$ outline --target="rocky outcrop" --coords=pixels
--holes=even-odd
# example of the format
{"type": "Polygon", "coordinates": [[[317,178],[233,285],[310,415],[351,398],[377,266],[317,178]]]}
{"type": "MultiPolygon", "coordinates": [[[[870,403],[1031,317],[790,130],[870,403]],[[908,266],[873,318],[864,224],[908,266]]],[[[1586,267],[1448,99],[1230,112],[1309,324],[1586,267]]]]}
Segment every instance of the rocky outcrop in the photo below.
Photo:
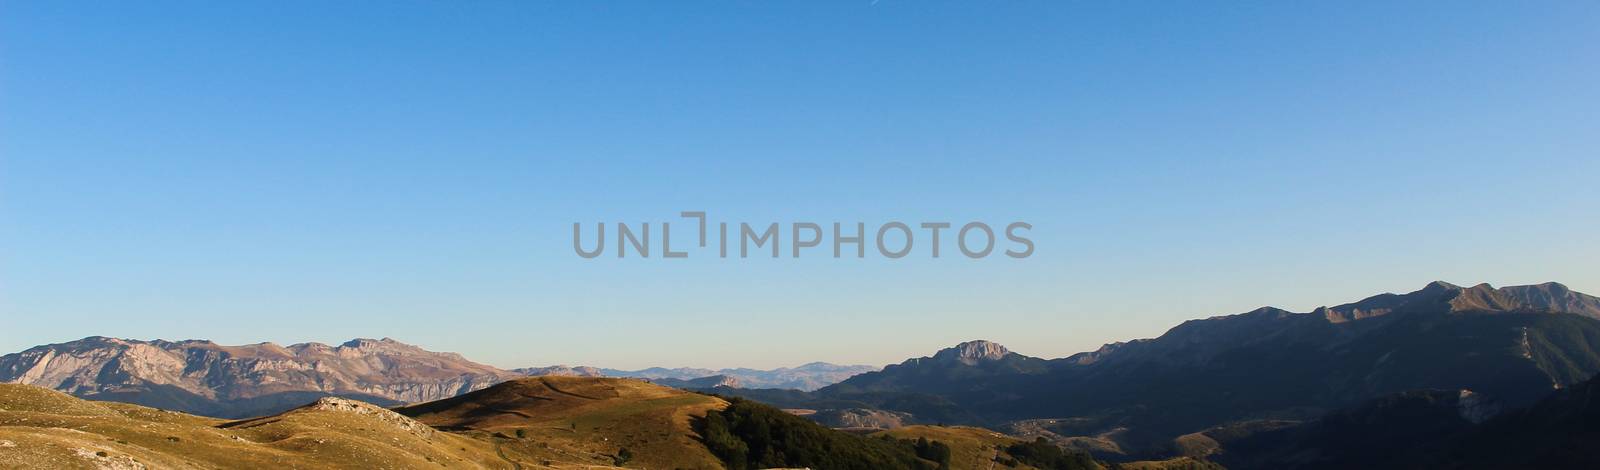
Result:
{"type": "Polygon", "coordinates": [[[114,399],[193,413],[229,417],[276,412],[303,404],[317,396],[340,395],[388,404],[437,400],[480,389],[519,375],[511,372],[469,361],[456,354],[433,352],[390,339],[356,339],[334,347],[314,342],[282,346],[270,343],[228,347],[207,341],[146,341],[93,337],[76,341],[35,347],[19,353],[0,356],[0,382],[37,385],[92,399],[114,399]]]}
{"type": "Polygon", "coordinates": [[[432,437],[436,430],[411,418],[381,407],[360,401],[334,397],[323,397],[310,404],[292,411],[289,413],[306,413],[323,412],[346,413],[368,417],[385,425],[426,438],[432,437]]]}
{"type": "Polygon", "coordinates": [[[934,360],[959,362],[966,365],[976,365],[981,362],[999,360],[1011,353],[1008,349],[998,343],[982,340],[976,340],[961,343],[954,347],[939,351],[933,356],[934,360]]]}
{"type": "Polygon", "coordinates": [[[835,409],[821,410],[809,416],[812,420],[829,427],[836,428],[869,429],[892,429],[905,426],[913,421],[912,417],[909,413],[871,409],[852,408],[848,409],[835,409]]]}

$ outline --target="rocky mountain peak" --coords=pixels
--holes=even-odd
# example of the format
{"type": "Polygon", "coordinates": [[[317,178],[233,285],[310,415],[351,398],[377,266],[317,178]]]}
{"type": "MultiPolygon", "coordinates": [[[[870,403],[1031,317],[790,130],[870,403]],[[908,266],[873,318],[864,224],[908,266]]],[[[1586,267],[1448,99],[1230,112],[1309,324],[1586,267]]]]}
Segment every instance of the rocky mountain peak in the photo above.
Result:
{"type": "Polygon", "coordinates": [[[381,339],[357,338],[347,341],[341,345],[341,347],[350,348],[390,348],[398,346],[409,347],[410,345],[397,341],[391,338],[386,337],[381,339]]]}
{"type": "Polygon", "coordinates": [[[1007,348],[1000,344],[984,340],[974,340],[961,343],[953,347],[942,350],[935,354],[934,359],[946,361],[956,361],[966,365],[974,365],[986,361],[998,360],[1011,353],[1007,348]]]}
{"type": "Polygon", "coordinates": [[[1550,282],[1542,284],[1496,288],[1486,283],[1465,287],[1441,281],[1433,281],[1419,290],[1404,294],[1382,294],[1349,304],[1319,308],[1312,313],[1327,318],[1330,322],[1338,323],[1382,316],[1398,310],[1444,312],[1550,312],[1573,313],[1600,319],[1600,299],[1573,291],[1558,283],[1550,282]]]}
{"type": "Polygon", "coordinates": [[[1436,292],[1461,290],[1462,287],[1443,281],[1434,281],[1429,283],[1422,289],[1417,292],[1436,292]]]}
{"type": "MultiPolygon", "coordinates": [[[[428,351],[420,347],[385,337],[381,339],[358,338],[347,341],[336,347],[331,347],[331,352],[335,354],[354,357],[375,356],[383,357],[396,356],[423,358],[443,358],[447,360],[466,360],[456,353],[428,351]]],[[[311,349],[330,350],[327,346],[317,343],[310,343],[303,345],[297,345],[311,349]]]]}
{"type": "Polygon", "coordinates": [[[299,343],[286,348],[270,343],[233,346],[190,340],[175,342],[92,337],[76,341],[35,347],[22,352],[0,356],[0,383],[19,383],[45,387],[85,397],[163,390],[142,395],[143,403],[193,413],[233,417],[282,411],[289,402],[281,397],[299,394],[356,396],[368,401],[415,402],[446,398],[512,378],[518,374],[463,359],[458,354],[429,351],[390,339],[355,339],[334,347],[319,343],[299,343]]]}
{"type": "Polygon", "coordinates": [[[1600,318],[1600,298],[1573,291],[1564,285],[1552,281],[1540,284],[1495,288],[1487,284],[1482,284],[1463,290],[1449,301],[1452,311],[1549,312],[1573,313],[1594,318],[1600,318]]]}

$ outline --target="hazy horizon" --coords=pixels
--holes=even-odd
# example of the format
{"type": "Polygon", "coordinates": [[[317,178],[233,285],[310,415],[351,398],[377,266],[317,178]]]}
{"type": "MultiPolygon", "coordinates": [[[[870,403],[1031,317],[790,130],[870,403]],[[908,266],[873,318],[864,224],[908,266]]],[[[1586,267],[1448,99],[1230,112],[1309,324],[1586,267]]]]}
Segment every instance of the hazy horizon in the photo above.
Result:
{"type": "Polygon", "coordinates": [[[90,336],[213,340],[224,344],[326,342],[388,337],[497,366],[772,368],[813,362],[884,365],[973,339],[989,339],[1031,356],[1062,357],[1110,342],[1155,336],[1185,320],[1245,312],[1267,304],[1297,312],[1420,287],[1431,281],[1502,286],[1557,281],[1585,293],[1600,294],[1596,174],[1600,169],[1600,4],[1460,2],[1297,4],[916,4],[884,1],[822,4],[400,4],[8,3],[0,24],[0,354],[90,336]],[[572,223],[680,223],[679,211],[701,211],[726,222],[1031,222],[1032,257],[858,259],[579,258],[571,247],[572,223]]]}

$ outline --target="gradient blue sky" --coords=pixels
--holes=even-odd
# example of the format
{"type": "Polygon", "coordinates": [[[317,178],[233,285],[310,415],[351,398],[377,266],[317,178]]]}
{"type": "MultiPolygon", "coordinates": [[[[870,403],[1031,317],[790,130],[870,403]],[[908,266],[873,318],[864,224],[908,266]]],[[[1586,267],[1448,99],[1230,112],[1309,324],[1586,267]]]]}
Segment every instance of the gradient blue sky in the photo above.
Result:
{"type": "Polygon", "coordinates": [[[1503,285],[1559,280],[1581,291],[1599,292],[1600,2],[620,2],[6,2],[0,14],[0,353],[89,336],[288,343],[386,336],[505,367],[540,365],[770,367],[814,361],[882,364],[978,337],[1030,354],[1055,358],[1117,340],[1155,336],[1183,320],[1273,305],[1300,311],[1383,292],[1413,290],[1432,280],[1503,285]],[[672,220],[685,209],[732,221],[1029,221],[1038,249],[1032,258],[861,260],[578,259],[570,249],[571,222],[672,220]]]}

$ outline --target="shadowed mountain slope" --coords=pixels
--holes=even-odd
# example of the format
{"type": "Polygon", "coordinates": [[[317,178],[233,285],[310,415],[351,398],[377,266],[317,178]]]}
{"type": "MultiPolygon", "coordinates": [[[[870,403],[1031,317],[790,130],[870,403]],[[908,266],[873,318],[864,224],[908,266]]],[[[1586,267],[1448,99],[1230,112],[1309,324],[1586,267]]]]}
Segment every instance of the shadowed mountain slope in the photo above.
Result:
{"type": "Polygon", "coordinates": [[[1214,429],[1186,439],[1211,443],[1205,454],[1235,469],[1446,468],[1494,469],[1503,468],[1595,468],[1600,465],[1600,449],[1591,444],[1600,438],[1600,377],[1562,389],[1527,407],[1493,415],[1500,406],[1468,391],[1413,391],[1383,397],[1300,424],[1253,430],[1214,429]]]}
{"type": "Polygon", "coordinates": [[[1594,444],[1600,441],[1600,376],[1558,392],[1528,408],[1497,416],[1432,452],[1426,461],[1436,468],[1600,468],[1600,448],[1594,444]]]}
{"type": "Polygon", "coordinates": [[[1553,283],[1495,289],[1485,284],[1466,288],[1437,281],[1407,294],[1381,294],[1357,302],[1300,313],[1266,307],[1242,314],[1187,321],[1156,338],[1107,345],[1097,351],[1054,360],[1026,357],[988,342],[970,342],[802,395],[757,391],[727,391],[793,408],[875,408],[912,414],[912,422],[999,425],[1012,421],[1051,418],[1040,430],[1068,445],[1094,441],[1093,450],[1127,457],[1169,455],[1174,437],[1235,421],[1255,419],[1310,419],[1378,397],[1413,390],[1470,390],[1510,408],[1527,405],[1555,390],[1600,373],[1600,300],[1553,283]]]}

